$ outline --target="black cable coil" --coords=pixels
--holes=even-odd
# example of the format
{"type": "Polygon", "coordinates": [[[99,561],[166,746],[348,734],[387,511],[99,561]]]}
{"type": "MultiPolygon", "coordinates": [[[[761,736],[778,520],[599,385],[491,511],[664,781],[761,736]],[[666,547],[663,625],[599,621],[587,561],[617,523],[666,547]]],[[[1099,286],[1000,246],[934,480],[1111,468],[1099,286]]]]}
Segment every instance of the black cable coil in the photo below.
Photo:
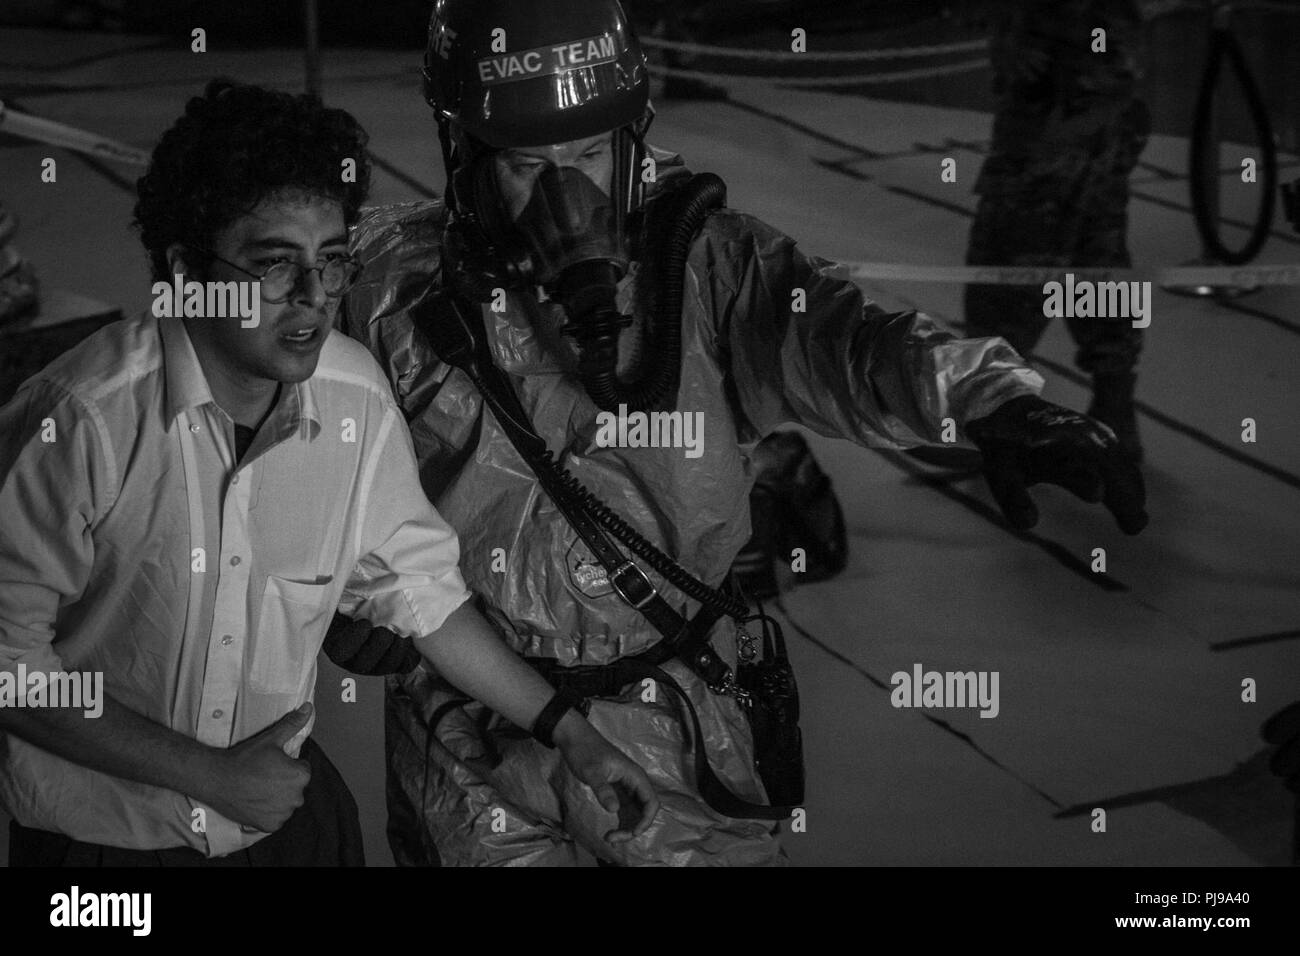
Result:
{"type": "Polygon", "coordinates": [[[1213,30],[1209,53],[1196,102],[1194,124],[1190,144],[1191,201],[1197,228],[1207,252],[1223,264],[1238,265],[1251,261],[1264,245],[1270,232],[1274,210],[1274,195],[1277,173],[1277,157],[1273,131],[1266,107],[1234,34],[1224,25],[1213,30]],[[1206,185],[1208,177],[1217,177],[1219,156],[1208,156],[1211,145],[1207,140],[1210,114],[1214,107],[1214,93],[1224,56],[1230,59],[1233,70],[1241,84],[1262,151],[1263,195],[1256,220],[1245,246],[1236,252],[1224,246],[1218,232],[1219,224],[1209,209],[1206,185]]]}
{"type": "Polygon", "coordinates": [[[685,268],[691,245],[708,214],[726,203],[726,186],[722,179],[711,173],[700,173],[661,201],[667,204],[664,219],[670,224],[655,257],[662,272],[654,302],[655,338],[648,371],[634,383],[621,383],[615,374],[616,343],[621,317],[608,317],[594,333],[587,331],[578,338],[580,367],[579,376],[588,395],[599,408],[612,412],[625,403],[630,409],[645,410],[659,407],[662,401],[674,406],[680,371],[681,345],[681,315],[685,268]],[[586,361],[584,354],[589,348],[598,354],[586,361]]]}
{"type": "Polygon", "coordinates": [[[585,506],[601,525],[663,577],[688,596],[713,607],[734,618],[745,618],[751,613],[745,603],[701,582],[663,553],[607,506],[555,460],[554,453],[547,449],[538,465],[547,469],[566,495],[585,506]]]}

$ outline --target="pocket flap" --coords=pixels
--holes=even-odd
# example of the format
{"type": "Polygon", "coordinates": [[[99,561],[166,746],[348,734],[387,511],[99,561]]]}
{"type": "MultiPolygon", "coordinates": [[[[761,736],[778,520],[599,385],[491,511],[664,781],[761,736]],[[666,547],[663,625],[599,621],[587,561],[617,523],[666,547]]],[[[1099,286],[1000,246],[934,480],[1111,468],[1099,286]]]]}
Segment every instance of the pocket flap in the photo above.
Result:
{"type": "Polygon", "coordinates": [[[312,607],[320,606],[332,584],[333,576],[325,576],[311,582],[297,581],[271,575],[267,576],[266,595],[274,595],[283,600],[312,607]]]}

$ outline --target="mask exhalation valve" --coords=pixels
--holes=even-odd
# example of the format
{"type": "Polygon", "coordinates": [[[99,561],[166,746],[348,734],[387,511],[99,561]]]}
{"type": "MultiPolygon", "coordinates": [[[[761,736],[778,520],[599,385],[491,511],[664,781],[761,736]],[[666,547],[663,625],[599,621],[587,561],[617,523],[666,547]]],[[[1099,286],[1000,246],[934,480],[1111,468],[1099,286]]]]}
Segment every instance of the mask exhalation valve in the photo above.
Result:
{"type": "Polygon", "coordinates": [[[558,277],[549,293],[564,307],[568,320],[560,331],[575,338],[578,348],[580,377],[585,381],[611,375],[617,361],[619,334],[632,323],[632,316],[620,313],[616,305],[617,285],[621,277],[621,270],[612,261],[593,259],[570,265],[558,277]]]}

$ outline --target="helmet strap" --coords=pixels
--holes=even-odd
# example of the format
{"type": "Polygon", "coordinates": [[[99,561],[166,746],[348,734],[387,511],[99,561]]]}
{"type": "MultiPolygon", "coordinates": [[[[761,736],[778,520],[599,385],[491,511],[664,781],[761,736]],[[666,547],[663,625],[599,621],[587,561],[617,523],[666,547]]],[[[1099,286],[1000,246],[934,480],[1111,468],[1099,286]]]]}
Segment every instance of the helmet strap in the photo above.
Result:
{"type": "Polygon", "coordinates": [[[454,174],[457,167],[457,161],[451,134],[449,121],[441,116],[436,116],[436,120],[446,176],[445,197],[445,203],[448,209],[453,212],[458,211],[459,206],[454,185],[454,174]]]}

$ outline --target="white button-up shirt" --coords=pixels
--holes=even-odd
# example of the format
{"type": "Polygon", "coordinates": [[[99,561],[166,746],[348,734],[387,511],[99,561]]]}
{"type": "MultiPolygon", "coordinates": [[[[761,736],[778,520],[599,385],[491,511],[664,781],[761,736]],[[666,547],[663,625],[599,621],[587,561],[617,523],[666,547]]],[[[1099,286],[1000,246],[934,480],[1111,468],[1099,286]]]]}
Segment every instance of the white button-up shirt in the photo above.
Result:
{"type": "MultiPolygon", "coordinates": [[[[226,748],[257,733],[313,697],[318,653],[335,609],[371,620],[409,638],[433,633],[468,596],[458,565],[458,538],[430,505],[420,487],[410,436],[382,374],[363,346],[331,331],[311,379],[285,388],[238,467],[234,461],[234,423],[213,399],[182,321],[144,316],[109,325],[27,382],[0,414],[0,671],[102,672],[104,692],[143,716],[215,748],[226,748]]],[[[211,856],[225,855],[262,839],[184,794],[123,780],[73,764],[11,735],[0,734],[0,802],[23,825],[63,833],[79,840],[143,850],[189,845],[211,856]]],[[[285,748],[295,757],[310,725],[285,748]]]]}

